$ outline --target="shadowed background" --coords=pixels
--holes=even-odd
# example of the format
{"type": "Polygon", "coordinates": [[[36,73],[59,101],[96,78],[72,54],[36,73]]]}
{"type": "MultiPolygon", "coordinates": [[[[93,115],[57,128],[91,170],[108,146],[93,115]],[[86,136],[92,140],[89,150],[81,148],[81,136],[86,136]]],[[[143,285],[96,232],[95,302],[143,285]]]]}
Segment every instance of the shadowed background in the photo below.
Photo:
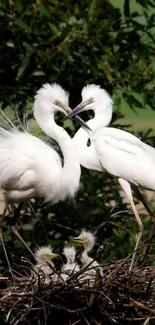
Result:
{"type": "MultiPolygon", "coordinates": [[[[147,143],[155,146],[154,128],[155,124],[155,50],[154,45],[155,23],[155,4],[153,0],[119,1],[92,0],[79,2],[69,0],[62,2],[56,0],[36,1],[6,1],[0,4],[0,25],[1,31],[0,58],[0,103],[1,107],[11,120],[18,124],[17,115],[22,124],[26,117],[28,127],[33,134],[40,135],[40,129],[34,121],[31,114],[34,96],[38,88],[45,82],[59,82],[70,94],[70,103],[72,108],[82,100],[80,95],[82,87],[89,83],[99,84],[108,91],[114,101],[114,112],[112,125],[130,131],[147,143]]],[[[108,261],[125,257],[133,251],[137,229],[137,225],[117,182],[110,175],[86,170],[82,168],[81,186],[75,202],[60,203],[53,207],[48,206],[40,200],[32,200],[32,205],[36,215],[33,215],[26,202],[18,222],[21,234],[33,250],[39,245],[48,243],[54,245],[55,250],[61,252],[65,241],[78,234],[81,228],[95,229],[103,222],[103,226],[98,231],[96,248],[104,243],[104,250],[101,255],[101,262],[105,263],[108,261]]],[[[4,226],[4,238],[12,265],[16,264],[20,256],[29,256],[27,251],[11,233],[8,227],[10,220],[8,216],[4,226]]],[[[140,204],[145,231],[143,239],[147,238],[149,231],[150,221],[140,204]]],[[[66,121],[63,125],[72,136],[79,127],[71,121],[66,121]]],[[[7,265],[1,246],[0,249],[0,266],[2,273],[7,265]]],[[[154,198],[153,194],[149,194],[149,200],[151,207],[155,210],[154,198]]],[[[83,114],[85,120],[91,117],[91,113],[83,114]]],[[[153,244],[150,253],[154,254],[153,244]]],[[[61,122],[61,115],[57,120],[61,122]]],[[[1,119],[1,125],[5,124],[1,119]]]]}

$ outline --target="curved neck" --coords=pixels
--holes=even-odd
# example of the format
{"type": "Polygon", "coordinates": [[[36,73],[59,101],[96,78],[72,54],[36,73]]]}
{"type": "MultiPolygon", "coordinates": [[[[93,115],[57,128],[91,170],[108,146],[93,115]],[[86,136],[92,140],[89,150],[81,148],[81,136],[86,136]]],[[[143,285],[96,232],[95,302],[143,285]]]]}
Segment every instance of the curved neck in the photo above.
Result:
{"type": "MultiPolygon", "coordinates": [[[[76,149],[77,150],[81,165],[86,168],[95,170],[102,171],[103,169],[97,156],[96,151],[92,142],[90,146],[86,145],[88,144],[88,140],[91,139],[92,132],[88,131],[81,127],[76,133],[73,138],[72,140],[76,149]]],[[[112,116],[112,107],[110,104],[105,112],[104,109],[102,114],[97,112],[96,113],[93,119],[88,120],[87,123],[89,125],[93,132],[94,132],[100,128],[105,127],[110,123],[112,116]]]]}
{"type": "Polygon", "coordinates": [[[83,265],[85,265],[91,263],[91,262],[93,259],[92,258],[88,256],[88,252],[85,250],[84,250],[81,256],[81,261],[83,265]]]}
{"type": "MultiPolygon", "coordinates": [[[[78,189],[79,185],[81,171],[80,166],[79,159],[71,139],[67,132],[61,127],[57,125],[52,114],[49,116],[48,114],[44,114],[44,116],[38,116],[36,110],[34,115],[38,123],[45,133],[56,141],[59,145],[63,154],[64,160],[64,165],[60,170],[60,179],[57,180],[57,184],[54,185],[58,187],[58,193],[59,191],[59,187],[63,193],[64,197],[59,199],[63,199],[63,200],[67,197],[74,197],[74,196],[78,189]]],[[[50,174],[49,176],[49,182],[50,180],[50,174]]],[[[51,167],[52,169],[52,165],[51,163],[51,167]]]]}
{"type": "Polygon", "coordinates": [[[74,259],[72,257],[68,256],[66,257],[67,261],[67,264],[73,264],[74,263],[74,259]]]}

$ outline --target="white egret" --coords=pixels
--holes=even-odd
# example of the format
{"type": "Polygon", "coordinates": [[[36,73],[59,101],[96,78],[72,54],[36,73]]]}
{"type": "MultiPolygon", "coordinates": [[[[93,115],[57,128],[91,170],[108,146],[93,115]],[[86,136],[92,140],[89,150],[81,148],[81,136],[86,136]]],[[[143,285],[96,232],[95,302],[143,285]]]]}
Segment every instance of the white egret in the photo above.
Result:
{"type": "Polygon", "coordinates": [[[43,246],[36,250],[35,255],[37,263],[34,268],[34,271],[32,275],[33,276],[39,281],[40,281],[45,285],[49,285],[50,282],[55,283],[58,281],[58,275],[55,273],[54,266],[53,262],[50,261],[52,260],[58,256],[58,254],[53,253],[52,248],[51,246],[43,246]]]}
{"type": "MultiPolygon", "coordinates": [[[[38,138],[26,132],[20,132],[12,126],[11,130],[0,129],[0,188],[3,189],[5,197],[7,203],[21,202],[29,199],[33,197],[43,197],[48,202],[54,204],[65,199],[74,197],[78,189],[79,185],[81,170],[78,155],[71,139],[67,132],[61,127],[57,125],[54,118],[55,112],[59,111],[65,114],[72,110],[68,106],[68,94],[59,84],[44,84],[36,94],[33,109],[35,119],[46,134],[50,137],[57,141],[62,151],[64,159],[63,165],[57,152],[49,145],[38,138]]],[[[16,229],[13,226],[12,229],[25,246],[25,244],[16,229]]],[[[5,214],[4,212],[0,225],[1,225],[5,214]]],[[[1,239],[2,241],[2,232],[1,239]]]]}
{"type": "Polygon", "coordinates": [[[65,281],[73,274],[79,271],[80,270],[79,266],[76,262],[75,260],[76,256],[76,252],[75,247],[71,246],[67,246],[63,248],[63,253],[65,256],[67,261],[68,262],[64,264],[61,269],[61,278],[65,281]]]}
{"type": "Polygon", "coordinates": [[[95,283],[96,273],[98,270],[100,274],[100,276],[103,276],[102,268],[100,267],[99,263],[88,255],[89,252],[93,249],[95,242],[95,237],[90,231],[82,230],[79,236],[72,239],[74,240],[72,241],[77,242],[84,246],[84,250],[81,256],[82,267],[84,268],[88,266],[88,268],[81,276],[81,280],[79,276],[79,280],[83,285],[90,286],[94,286],[95,283]]]}
{"type": "MultiPolygon", "coordinates": [[[[82,93],[82,102],[66,117],[72,117],[83,111],[89,110],[93,110],[95,114],[94,118],[86,122],[93,131],[94,132],[87,132],[80,129],[76,134],[73,141],[80,157],[80,162],[84,167],[101,171],[101,172],[105,170],[117,178],[129,201],[137,222],[138,224],[138,234],[134,251],[130,267],[130,271],[134,264],[136,256],[136,252],[139,246],[143,231],[143,225],[135,205],[133,198],[130,184],[149,190],[155,190],[155,175],[154,171],[155,167],[155,149],[144,143],[135,136],[125,131],[110,127],[106,127],[110,122],[112,114],[112,106],[113,102],[105,90],[96,85],[92,84],[83,88],[82,93]],[[90,137],[91,145],[87,147],[87,142],[90,137]]],[[[141,200],[152,218],[153,214],[142,197],[141,200]]],[[[137,187],[138,194],[141,195],[139,191],[137,187]]]]}
{"type": "Polygon", "coordinates": [[[52,147],[36,137],[26,132],[19,132],[13,129],[8,131],[0,127],[0,148],[1,156],[0,173],[1,187],[5,192],[5,197],[8,202],[19,202],[30,198],[36,196],[44,197],[46,201],[50,202],[54,204],[61,200],[64,200],[68,197],[73,197],[79,186],[80,172],[80,167],[79,160],[73,145],[71,139],[65,130],[61,127],[57,125],[54,119],[54,113],[57,111],[62,111],[65,115],[68,110],[68,95],[58,84],[45,84],[37,93],[33,107],[35,119],[47,135],[58,142],[64,156],[64,166],[62,166],[62,162],[57,152],[52,147]],[[63,107],[67,107],[65,111],[65,109],[56,105],[57,100],[63,103],[63,107]]]}

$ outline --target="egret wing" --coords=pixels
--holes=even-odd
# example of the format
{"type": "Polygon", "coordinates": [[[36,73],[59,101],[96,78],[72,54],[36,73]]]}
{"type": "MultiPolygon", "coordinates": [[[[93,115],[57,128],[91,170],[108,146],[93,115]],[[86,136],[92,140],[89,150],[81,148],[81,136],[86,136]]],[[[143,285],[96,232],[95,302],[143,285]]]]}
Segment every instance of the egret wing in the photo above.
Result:
{"type": "Polygon", "coordinates": [[[95,148],[99,159],[103,167],[110,173],[115,176],[120,177],[136,185],[141,186],[145,188],[155,190],[155,150],[141,141],[136,137],[129,133],[128,132],[113,128],[104,128],[99,130],[94,134],[93,140],[95,143],[95,148]]]}

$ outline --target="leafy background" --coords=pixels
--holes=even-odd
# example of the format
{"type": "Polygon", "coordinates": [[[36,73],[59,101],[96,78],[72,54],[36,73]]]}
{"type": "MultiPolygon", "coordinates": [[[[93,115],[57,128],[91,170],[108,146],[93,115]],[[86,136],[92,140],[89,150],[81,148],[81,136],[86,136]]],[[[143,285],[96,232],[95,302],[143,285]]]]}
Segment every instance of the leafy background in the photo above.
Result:
{"type": "MultiPolygon", "coordinates": [[[[155,107],[155,33],[155,0],[114,1],[103,0],[63,1],[53,0],[19,1],[7,0],[0,3],[0,23],[1,33],[0,54],[0,97],[1,107],[13,122],[16,117],[13,111],[16,111],[22,123],[25,115],[29,115],[28,126],[32,132],[38,135],[40,131],[33,120],[31,115],[34,95],[40,86],[46,82],[57,82],[70,92],[70,104],[73,108],[81,99],[80,95],[82,87],[89,83],[99,84],[109,92],[114,101],[114,112],[112,125],[130,131],[149,144],[155,145],[154,129],[155,107]]],[[[25,202],[18,224],[21,234],[33,250],[39,245],[48,243],[53,244],[56,251],[61,252],[64,244],[82,228],[93,230],[98,229],[95,251],[103,244],[104,248],[100,255],[102,263],[125,257],[132,252],[135,243],[137,226],[133,216],[116,180],[109,175],[87,170],[83,168],[80,189],[75,202],[60,203],[52,207],[48,206],[41,200],[31,200],[35,214],[31,213],[29,206],[25,202]],[[96,228],[102,223],[102,227],[96,228]]],[[[8,226],[11,221],[9,217],[5,219],[4,230],[4,238],[12,266],[19,262],[19,257],[24,256],[30,257],[27,251],[11,233],[8,226]]],[[[143,240],[149,235],[150,218],[142,211],[141,213],[145,229],[143,240]]],[[[71,122],[66,122],[65,127],[72,136],[79,127],[71,122]]],[[[7,265],[1,246],[0,251],[0,264],[2,272],[7,265]]],[[[155,211],[154,202],[149,198],[151,206],[155,211]]],[[[153,245],[150,253],[153,254],[153,245]]],[[[83,116],[88,119],[90,115],[83,116]]]]}

